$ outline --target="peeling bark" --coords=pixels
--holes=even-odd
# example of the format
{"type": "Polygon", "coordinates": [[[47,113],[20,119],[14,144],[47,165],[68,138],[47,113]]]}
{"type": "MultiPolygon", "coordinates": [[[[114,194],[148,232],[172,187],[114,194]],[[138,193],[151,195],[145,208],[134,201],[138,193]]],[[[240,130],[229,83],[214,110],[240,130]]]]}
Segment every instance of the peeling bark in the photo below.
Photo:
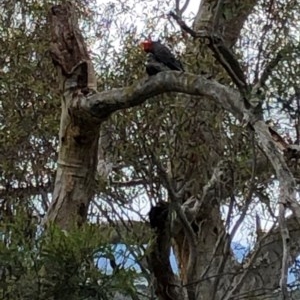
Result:
{"type": "Polygon", "coordinates": [[[51,28],[52,40],[50,51],[54,63],[57,67],[60,82],[63,95],[62,100],[62,109],[59,138],[59,154],[57,166],[57,170],[52,202],[47,214],[46,222],[55,222],[62,228],[67,229],[75,225],[80,225],[86,220],[88,205],[94,194],[94,179],[97,162],[97,158],[99,127],[100,121],[72,105],[76,98],[82,93],[86,93],[91,89],[95,89],[96,85],[95,75],[88,54],[83,38],[79,30],[77,18],[73,7],[70,2],[65,5],[60,5],[52,7],[50,11],[49,17],[51,28]]]}
{"type": "Polygon", "coordinates": [[[239,37],[241,28],[242,28],[248,16],[251,12],[258,1],[256,0],[249,0],[245,1],[241,0],[234,1],[228,0],[206,0],[201,2],[198,12],[195,19],[193,27],[195,31],[206,30],[217,33],[222,35],[227,46],[230,48],[235,45],[236,42],[239,37]]]}

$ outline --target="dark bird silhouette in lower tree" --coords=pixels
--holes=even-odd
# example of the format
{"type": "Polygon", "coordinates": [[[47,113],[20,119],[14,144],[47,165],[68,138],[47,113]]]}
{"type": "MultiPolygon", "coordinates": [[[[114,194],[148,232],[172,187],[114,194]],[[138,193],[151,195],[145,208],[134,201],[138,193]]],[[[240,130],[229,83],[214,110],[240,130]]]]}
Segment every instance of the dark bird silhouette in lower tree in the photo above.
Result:
{"type": "MultiPolygon", "coordinates": [[[[161,64],[171,70],[182,71],[183,73],[184,69],[180,61],[175,58],[175,57],[169,49],[159,41],[145,40],[147,41],[142,42],[142,46],[144,51],[147,53],[152,54],[151,59],[156,61],[157,63],[161,64]]],[[[163,67],[160,68],[152,62],[153,63],[147,63],[146,70],[149,76],[155,75],[156,74],[162,71],[163,67]]]]}

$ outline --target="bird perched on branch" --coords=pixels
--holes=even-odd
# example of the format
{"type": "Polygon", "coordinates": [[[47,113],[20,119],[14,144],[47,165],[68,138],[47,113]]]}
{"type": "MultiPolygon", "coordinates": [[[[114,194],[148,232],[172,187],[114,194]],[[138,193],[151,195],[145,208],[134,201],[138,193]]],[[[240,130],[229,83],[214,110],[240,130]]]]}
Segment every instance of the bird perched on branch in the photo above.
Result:
{"type": "Polygon", "coordinates": [[[166,65],[158,61],[152,53],[148,53],[147,55],[146,66],[146,71],[149,76],[151,76],[155,75],[160,72],[165,71],[166,71],[170,70],[166,65]]]}
{"type": "Polygon", "coordinates": [[[147,62],[146,70],[149,76],[151,76],[163,71],[165,65],[168,69],[173,70],[180,71],[184,71],[183,67],[180,61],[175,58],[175,57],[168,48],[159,41],[153,41],[150,39],[147,40],[141,43],[141,45],[143,49],[146,53],[151,54],[151,63],[147,62]],[[161,68],[157,65],[162,64],[161,68]],[[154,62],[156,62],[156,66],[155,64],[154,62]]]}

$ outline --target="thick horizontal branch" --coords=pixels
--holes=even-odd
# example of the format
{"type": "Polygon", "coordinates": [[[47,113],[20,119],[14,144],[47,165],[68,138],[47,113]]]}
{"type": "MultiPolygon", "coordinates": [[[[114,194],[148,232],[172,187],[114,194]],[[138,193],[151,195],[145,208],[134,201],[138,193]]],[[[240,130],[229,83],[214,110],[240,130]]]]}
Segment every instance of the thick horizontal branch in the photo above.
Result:
{"type": "Polygon", "coordinates": [[[78,97],[74,97],[72,104],[74,108],[80,107],[94,116],[101,119],[105,118],[115,111],[139,105],[154,96],[168,92],[178,92],[193,95],[203,96],[213,101],[231,113],[237,118],[241,120],[243,116],[247,114],[253,128],[257,134],[259,140],[276,173],[277,177],[285,191],[285,200],[287,204],[297,216],[300,221],[300,207],[295,198],[295,181],[285,162],[283,157],[274,141],[269,128],[264,121],[256,119],[254,114],[246,108],[240,94],[233,90],[212,80],[209,80],[202,76],[187,73],[171,71],[167,71],[159,73],[155,76],[143,79],[128,87],[101,92],[95,92],[85,95],[79,92],[78,97]]]}
{"type": "Polygon", "coordinates": [[[114,89],[107,91],[90,93],[87,95],[79,94],[77,98],[73,103],[74,109],[80,107],[98,118],[103,119],[107,117],[112,113],[119,110],[139,105],[143,103],[150,98],[168,92],[178,92],[193,95],[204,96],[214,101],[228,111],[232,113],[236,117],[241,120],[245,111],[245,107],[240,94],[236,91],[218,83],[212,80],[209,80],[202,76],[192,74],[173,71],[166,71],[150,77],[142,79],[129,87],[114,89]]]}

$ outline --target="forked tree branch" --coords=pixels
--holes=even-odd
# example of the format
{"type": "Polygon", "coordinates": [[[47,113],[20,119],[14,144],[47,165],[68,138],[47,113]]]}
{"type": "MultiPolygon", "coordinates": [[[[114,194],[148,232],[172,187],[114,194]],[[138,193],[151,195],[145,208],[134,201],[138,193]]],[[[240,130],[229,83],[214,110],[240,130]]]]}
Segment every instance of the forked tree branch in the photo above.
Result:
{"type": "MultiPolygon", "coordinates": [[[[266,66],[262,73],[261,77],[255,81],[251,91],[249,88],[246,81],[245,75],[235,55],[226,45],[222,40],[222,37],[218,37],[218,32],[214,32],[210,33],[206,32],[197,32],[192,29],[177,15],[173,12],[168,13],[178,24],[181,28],[183,30],[195,38],[207,38],[209,41],[208,47],[210,48],[217,60],[224,68],[233,81],[236,85],[241,93],[248,101],[252,105],[257,106],[257,100],[256,100],[260,88],[265,85],[266,82],[269,78],[273,70],[283,58],[286,51],[287,46],[280,50],[276,55],[266,66]]],[[[218,20],[217,16],[220,11],[221,0],[218,0],[218,6],[217,13],[215,17],[215,21],[218,20]]]]}
{"type": "Polygon", "coordinates": [[[72,108],[76,109],[80,108],[88,112],[93,116],[99,118],[100,120],[104,119],[114,112],[139,105],[145,102],[146,100],[158,95],[169,92],[176,92],[200,96],[205,96],[218,104],[226,110],[232,113],[240,120],[241,120],[246,109],[239,93],[234,90],[222,85],[215,81],[206,79],[205,77],[188,73],[183,73],[175,71],[165,71],[149,78],[145,78],[138,81],[131,86],[101,92],[93,91],[87,95],[80,93],[74,100],[72,104],[72,108]]]}
{"type": "MultiPolygon", "coordinates": [[[[89,111],[92,115],[101,117],[106,116],[115,111],[143,103],[146,99],[165,92],[174,91],[201,96],[205,96],[223,107],[234,114],[238,118],[247,112],[252,120],[252,126],[256,133],[264,151],[275,169],[277,177],[280,182],[281,192],[280,206],[281,216],[284,212],[286,207],[290,208],[300,222],[300,206],[297,201],[295,194],[296,183],[284,159],[283,154],[279,151],[278,146],[274,141],[269,128],[264,121],[258,120],[248,112],[240,98],[239,94],[224,86],[214,81],[208,80],[200,76],[175,72],[162,72],[146,80],[142,80],[131,87],[120,89],[84,96],[80,96],[76,105],[89,111]]],[[[282,259],[283,273],[282,271],[281,286],[284,292],[286,289],[286,277],[289,255],[289,247],[288,243],[289,237],[289,233],[284,221],[280,222],[283,244],[283,250],[285,254],[282,259]]]]}
{"type": "MultiPolygon", "coordinates": [[[[176,92],[199,96],[203,96],[207,99],[213,101],[240,120],[246,113],[249,117],[249,122],[257,135],[257,137],[274,168],[282,190],[282,205],[291,209],[299,222],[300,218],[300,207],[296,200],[296,183],[290,171],[278,146],[274,141],[269,129],[265,122],[257,118],[252,111],[248,111],[243,100],[243,95],[225,86],[201,76],[185,73],[169,71],[160,73],[150,78],[143,79],[128,87],[100,92],[96,91],[95,74],[82,37],[78,29],[78,22],[74,16],[72,5],[68,4],[67,6],[57,6],[52,9],[51,14],[53,28],[52,33],[53,43],[51,49],[51,53],[55,63],[61,71],[64,93],[60,137],[60,150],[57,174],[52,204],[49,211],[50,220],[58,222],[63,228],[69,228],[72,218],[77,216],[78,224],[84,223],[89,202],[93,195],[93,179],[96,169],[97,161],[96,157],[97,149],[97,141],[99,133],[99,125],[114,112],[141,104],[152,97],[167,92],[176,92]]],[[[281,235],[283,239],[289,238],[286,233],[281,235]]],[[[282,286],[286,284],[283,277],[282,286]]],[[[284,233],[284,222],[281,229],[284,233]]],[[[286,261],[287,254],[283,257],[286,261]]],[[[285,260],[282,265],[287,265],[285,260]]]]}
{"type": "MultiPolygon", "coordinates": [[[[178,16],[175,13],[171,12],[169,14],[178,24],[181,28],[192,36],[192,37],[201,39],[205,38],[209,41],[208,46],[217,60],[223,67],[236,85],[243,96],[246,97],[248,93],[246,80],[245,75],[236,57],[232,51],[227,47],[223,41],[221,36],[219,36],[217,32],[196,32],[185,24],[185,22],[178,16]]],[[[219,0],[217,5],[219,6],[221,1],[219,0]]]]}

